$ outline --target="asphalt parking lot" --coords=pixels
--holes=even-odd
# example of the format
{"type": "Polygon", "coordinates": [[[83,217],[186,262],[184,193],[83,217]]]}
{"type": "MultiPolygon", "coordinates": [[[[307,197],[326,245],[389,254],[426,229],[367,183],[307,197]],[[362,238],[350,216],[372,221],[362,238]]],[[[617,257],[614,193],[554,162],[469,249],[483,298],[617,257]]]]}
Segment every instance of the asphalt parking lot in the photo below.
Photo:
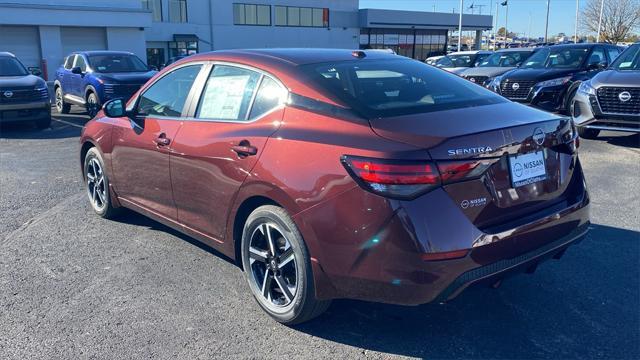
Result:
{"type": "Polygon", "coordinates": [[[79,113],[56,117],[51,129],[40,131],[25,124],[0,127],[0,358],[209,358],[213,357],[294,358],[412,357],[435,358],[573,358],[640,359],[640,136],[605,132],[598,140],[582,140],[580,152],[592,199],[592,229],[587,239],[569,250],[561,260],[546,262],[532,275],[521,275],[507,280],[500,289],[471,288],[449,304],[404,307],[343,300],[335,301],[327,313],[314,321],[291,329],[271,320],[252,299],[240,270],[228,259],[189,238],[133,212],[117,221],[106,221],[92,214],[84,193],[79,170],[78,135],[87,117],[79,113]]]}

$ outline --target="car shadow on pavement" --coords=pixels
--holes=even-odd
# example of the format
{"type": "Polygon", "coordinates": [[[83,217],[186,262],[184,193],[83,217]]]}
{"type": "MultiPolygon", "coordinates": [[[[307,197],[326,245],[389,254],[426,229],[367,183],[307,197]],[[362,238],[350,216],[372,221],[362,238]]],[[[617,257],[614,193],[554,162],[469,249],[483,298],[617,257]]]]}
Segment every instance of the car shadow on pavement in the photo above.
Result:
{"type": "Polygon", "coordinates": [[[597,140],[603,140],[610,144],[623,147],[636,148],[640,148],[640,134],[627,134],[623,135],[613,136],[601,135],[597,140]]]}
{"type": "Polygon", "coordinates": [[[472,287],[447,304],[429,304],[416,307],[407,307],[346,300],[335,301],[326,314],[311,322],[297,326],[296,329],[314,336],[360,348],[392,354],[428,358],[590,358],[594,357],[615,358],[638,358],[640,351],[638,344],[640,324],[638,309],[640,302],[640,232],[594,224],[588,238],[568,250],[560,261],[552,260],[542,265],[534,275],[520,275],[506,280],[501,288],[472,287]]]}
{"type": "Polygon", "coordinates": [[[123,208],[122,213],[112,220],[118,222],[147,228],[151,230],[165,232],[172,235],[213,255],[234,265],[236,265],[235,261],[227,256],[204,243],[197,240],[185,234],[163,224],[136,212],[123,208]]]}

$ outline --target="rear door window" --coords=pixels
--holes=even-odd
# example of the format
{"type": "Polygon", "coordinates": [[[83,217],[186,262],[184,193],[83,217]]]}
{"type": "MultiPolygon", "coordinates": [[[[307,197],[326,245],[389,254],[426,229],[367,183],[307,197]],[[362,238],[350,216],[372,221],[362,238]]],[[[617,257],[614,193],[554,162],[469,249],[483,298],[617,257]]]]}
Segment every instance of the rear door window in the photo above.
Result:
{"type": "Polygon", "coordinates": [[[248,120],[249,109],[262,74],[251,70],[231,66],[219,65],[215,66],[208,79],[201,97],[196,114],[196,118],[217,120],[240,121],[244,121],[248,120]]]}

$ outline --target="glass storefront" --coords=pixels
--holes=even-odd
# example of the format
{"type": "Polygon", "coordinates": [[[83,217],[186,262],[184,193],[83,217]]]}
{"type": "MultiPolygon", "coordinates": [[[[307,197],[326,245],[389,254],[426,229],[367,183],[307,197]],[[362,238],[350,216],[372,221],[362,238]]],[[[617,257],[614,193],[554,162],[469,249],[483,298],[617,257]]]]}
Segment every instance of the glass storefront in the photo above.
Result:
{"type": "Polygon", "coordinates": [[[430,56],[443,55],[446,53],[447,39],[447,30],[398,29],[378,28],[362,28],[360,35],[360,49],[391,49],[400,55],[416,59],[423,61],[430,56]]]}

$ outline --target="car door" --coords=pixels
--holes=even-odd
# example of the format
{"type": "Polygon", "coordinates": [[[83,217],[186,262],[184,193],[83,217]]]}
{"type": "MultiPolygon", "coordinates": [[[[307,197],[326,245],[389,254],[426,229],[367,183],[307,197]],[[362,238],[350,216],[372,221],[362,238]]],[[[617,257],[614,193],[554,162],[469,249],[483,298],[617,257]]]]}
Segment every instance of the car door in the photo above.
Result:
{"type": "Polygon", "coordinates": [[[133,118],[121,118],[116,121],[112,135],[112,165],[115,178],[116,192],[123,201],[175,222],[177,215],[171,187],[170,155],[174,150],[174,140],[182,124],[188,98],[194,83],[203,66],[203,63],[189,63],[172,70],[158,79],[130,103],[127,110],[131,112],[133,118]]]}
{"type": "Polygon", "coordinates": [[[74,96],[80,98],[77,100],[84,100],[84,94],[83,79],[85,75],[87,69],[86,62],[83,55],[77,54],[73,64],[73,68],[79,67],[83,74],[76,74],[69,71],[69,83],[70,85],[68,93],[74,96]]]}
{"type": "Polygon", "coordinates": [[[173,192],[178,212],[178,219],[185,227],[198,235],[204,235],[205,239],[223,242],[228,212],[237,192],[259,158],[269,138],[277,129],[282,119],[287,91],[276,79],[256,69],[221,64],[213,66],[197,102],[193,104],[193,118],[186,120],[175,141],[171,159],[173,192]]]}
{"type": "Polygon", "coordinates": [[[75,59],[75,54],[70,54],[66,59],[62,69],[60,70],[59,79],[61,83],[62,90],[64,94],[69,94],[71,87],[71,70],[73,66],[75,59]]]}

